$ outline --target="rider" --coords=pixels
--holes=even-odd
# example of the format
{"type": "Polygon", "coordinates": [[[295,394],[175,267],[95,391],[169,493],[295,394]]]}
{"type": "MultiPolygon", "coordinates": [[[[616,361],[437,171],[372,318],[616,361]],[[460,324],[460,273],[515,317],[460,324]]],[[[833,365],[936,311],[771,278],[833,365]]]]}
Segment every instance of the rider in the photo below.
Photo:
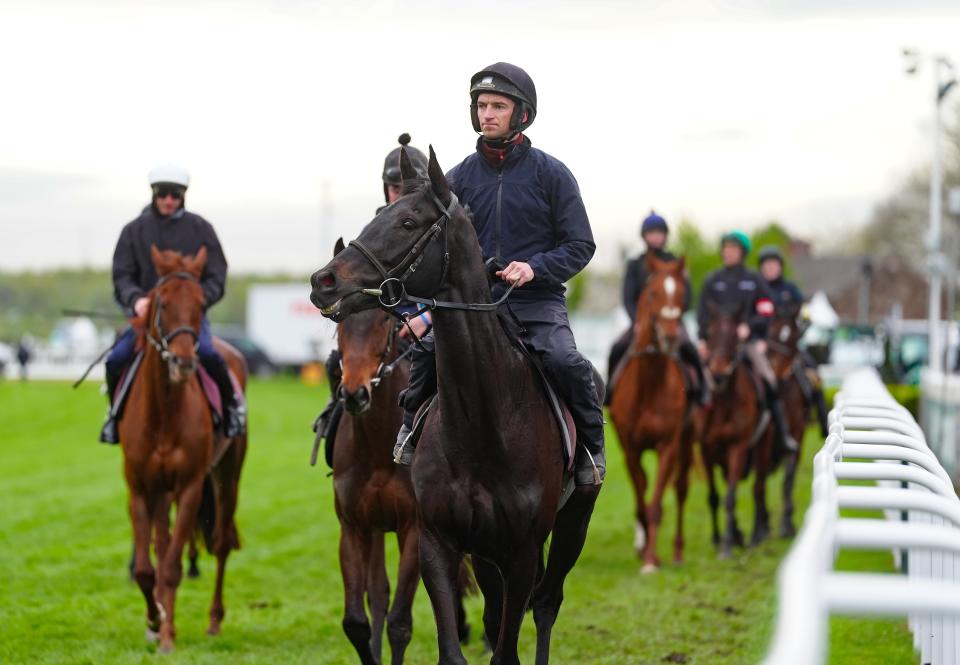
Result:
{"type": "Polygon", "coordinates": [[[776,433],[776,445],[781,449],[792,451],[798,450],[798,444],[789,433],[783,408],[777,389],[777,381],[766,354],[766,336],[770,319],[774,313],[774,304],[765,280],[761,276],[745,267],[744,261],[751,248],[750,240],[743,231],[735,230],[723,235],[721,239],[721,256],[724,266],[709,275],[703,285],[698,309],[699,347],[701,357],[705,362],[709,356],[706,340],[712,309],[711,304],[728,311],[737,306],[746,320],[738,323],[737,336],[744,343],[748,361],[763,381],[766,400],[772,416],[776,433]]]}
{"type": "MultiPolygon", "coordinates": [[[[612,396],[613,382],[617,367],[625,354],[633,338],[633,324],[636,319],[636,311],[638,299],[645,287],[648,276],[646,265],[646,255],[652,252],[657,259],[668,262],[677,260],[676,256],[665,249],[669,232],[669,228],[665,219],[653,210],[641,223],[641,236],[647,248],[647,252],[627,262],[622,290],[623,296],[623,304],[632,324],[614,343],[611,349],[608,361],[608,382],[606,400],[608,404],[612,396]]],[[[699,402],[705,405],[709,403],[709,390],[705,381],[704,369],[696,349],[685,333],[685,327],[681,327],[682,340],[679,349],[679,355],[681,360],[694,368],[698,379],[695,391],[699,402]]],[[[689,309],[691,294],[689,280],[685,279],[686,286],[683,310],[689,309]]]]}
{"type": "MultiPolygon", "coordinates": [[[[473,221],[482,250],[499,282],[494,288],[494,298],[505,292],[506,282],[517,284],[510,297],[510,306],[528,333],[525,341],[542,355],[546,371],[574,418],[578,434],[575,480],[578,485],[595,484],[605,473],[603,417],[592,365],[578,352],[568,320],[563,283],[581,271],[592,257],[596,246],[575,178],[560,161],[533,147],[523,131],[533,123],[538,109],[535,83],[522,68],[500,61],[472,75],[470,86],[472,128],[479,134],[475,151],[450,171],[447,177],[456,196],[473,211],[473,221]]],[[[413,458],[413,444],[408,439],[417,410],[436,389],[436,369],[432,333],[424,338],[424,350],[413,351],[410,386],[404,397],[404,423],[398,435],[395,454],[398,463],[409,464],[413,458]]]]}
{"type": "MultiPolygon", "coordinates": [[[[772,295],[774,305],[777,312],[792,305],[799,307],[804,301],[803,293],[796,284],[783,277],[784,258],[780,248],[774,245],[767,245],[758,252],[757,264],[761,274],[766,281],[772,295]]],[[[828,435],[827,410],[821,383],[817,371],[818,364],[811,354],[804,348],[797,351],[805,371],[795,373],[802,385],[803,392],[813,400],[817,408],[819,424],[824,437],[828,435]]]]}
{"type": "MultiPolygon", "coordinates": [[[[338,393],[342,377],[340,349],[334,348],[330,353],[325,364],[326,371],[330,387],[330,399],[314,423],[313,430],[320,438],[326,439],[328,463],[332,463],[331,437],[334,433],[342,411],[342,406],[338,398],[338,393]]],[[[386,205],[378,207],[377,213],[400,197],[402,189],[402,180],[400,172],[400,150],[405,146],[407,155],[414,167],[426,177],[428,161],[424,153],[409,144],[411,139],[409,134],[403,132],[398,139],[400,146],[391,150],[385,158],[382,173],[383,191],[386,205]]],[[[408,326],[403,326],[398,334],[403,338],[409,337],[411,328],[416,337],[422,337],[430,326],[429,316],[425,313],[411,318],[408,326]]]]}
{"type": "MultiPolygon", "coordinates": [[[[208,256],[200,282],[205,300],[204,307],[209,310],[224,294],[227,266],[220,243],[211,224],[201,217],[185,210],[185,196],[190,180],[188,172],[180,166],[162,165],[150,170],[148,178],[153,198],[139,216],[123,228],[114,252],[112,273],[115,299],[128,318],[142,318],[149,309],[148,292],[155,286],[158,279],[151,257],[150,246],[155,245],[161,250],[174,250],[192,256],[204,245],[208,256]]],[[[245,407],[236,394],[224,360],[214,347],[208,320],[204,315],[197,340],[199,360],[220,389],[224,413],[224,434],[229,437],[241,435],[245,427],[245,407]]],[[[112,403],[122,372],[135,355],[136,335],[132,327],[128,327],[118,338],[105,364],[108,398],[112,403]]],[[[101,432],[100,441],[107,443],[119,443],[117,424],[119,408],[111,406],[101,432]]],[[[117,406],[121,407],[125,395],[121,395],[117,406]]]]}

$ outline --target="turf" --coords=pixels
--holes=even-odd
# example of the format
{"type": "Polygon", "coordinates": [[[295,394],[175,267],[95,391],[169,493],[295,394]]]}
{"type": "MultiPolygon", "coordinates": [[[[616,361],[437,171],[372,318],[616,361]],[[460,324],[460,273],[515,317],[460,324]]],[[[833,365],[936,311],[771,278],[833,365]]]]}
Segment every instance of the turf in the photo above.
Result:
{"type": "MultiPolygon", "coordinates": [[[[144,605],[139,591],[126,578],[131,543],[119,449],[95,444],[104,398],[90,385],[74,391],[62,383],[0,384],[0,663],[354,663],[355,654],[341,631],[342,589],[337,562],[338,525],[333,512],[331,484],[324,467],[309,468],[310,424],[326,395],[291,379],[252,383],[250,449],[241,485],[238,521],[245,547],[230,558],[225,595],[227,614],[222,635],[213,639],[204,634],[212,586],[213,560],[201,556],[202,578],[183,581],[178,598],[178,640],[176,653],[160,657],[144,639],[144,605]]],[[[702,472],[696,471],[687,512],[687,561],[681,568],[667,564],[657,575],[642,576],[632,550],[632,496],[615,438],[611,434],[608,475],[583,554],[566,587],[566,600],[552,639],[554,664],[625,664],[675,662],[714,664],[759,662],[770,639],[775,609],[774,571],[790,543],[775,539],[719,562],[711,549],[702,472]]],[[[905,622],[834,619],[831,624],[831,663],[915,663],[905,622]]],[[[428,599],[421,586],[416,599],[414,635],[407,663],[436,663],[435,632],[428,599]]],[[[884,553],[843,555],[839,564],[846,569],[890,570],[890,557],[884,553]]],[[[481,600],[473,597],[468,608],[475,635],[465,654],[472,664],[489,661],[475,633],[480,624],[481,600]]],[[[797,485],[801,509],[808,502],[810,457],[818,442],[812,431],[805,441],[805,459],[797,485]]],[[[668,561],[674,514],[672,494],[667,504],[659,554],[668,561]]],[[[532,663],[534,642],[532,619],[523,626],[521,660],[532,663]]],[[[750,526],[752,510],[746,487],[739,506],[741,525],[750,526]]],[[[774,520],[779,516],[779,473],[769,487],[774,520]]],[[[390,543],[390,570],[395,571],[395,544],[390,543]]]]}

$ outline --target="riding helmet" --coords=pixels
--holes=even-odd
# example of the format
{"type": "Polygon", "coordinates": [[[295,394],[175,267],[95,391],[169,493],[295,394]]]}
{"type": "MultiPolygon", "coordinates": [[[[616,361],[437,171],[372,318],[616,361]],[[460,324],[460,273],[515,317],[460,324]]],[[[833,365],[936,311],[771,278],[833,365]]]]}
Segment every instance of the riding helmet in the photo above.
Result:
{"type": "Polygon", "coordinates": [[[643,221],[641,227],[641,236],[642,236],[651,231],[661,231],[668,234],[669,230],[666,220],[652,209],[649,214],[643,221]]]}
{"type": "Polygon", "coordinates": [[[537,112],[537,95],[535,86],[530,76],[520,67],[504,62],[499,62],[485,68],[472,76],[470,89],[471,103],[470,109],[472,125],[476,132],[482,133],[477,113],[477,99],[481,93],[491,93],[503,95],[510,98],[517,103],[511,118],[510,127],[511,131],[523,131],[533,123],[537,112]]]}
{"type": "Polygon", "coordinates": [[[743,232],[739,230],[733,230],[724,234],[721,238],[721,246],[729,241],[740,245],[745,255],[749,254],[751,250],[751,242],[748,236],[743,232]]]}
{"type": "Polygon", "coordinates": [[[757,265],[760,266],[767,260],[774,259],[778,261],[782,266],[784,263],[783,253],[779,247],[775,245],[766,245],[759,250],[757,258],[757,265]]]}
{"type": "Polygon", "coordinates": [[[158,184],[172,184],[180,186],[185,189],[189,187],[190,180],[190,176],[187,170],[180,166],[172,164],[165,164],[156,166],[149,171],[148,178],[151,187],[158,184]]]}
{"type": "Polygon", "coordinates": [[[424,153],[414,147],[409,145],[411,138],[408,133],[403,133],[397,138],[400,146],[390,151],[384,161],[382,176],[385,200],[389,201],[387,194],[388,185],[398,186],[402,184],[400,168],[400,150],[405,147],[407,155],[414,167],[422,177],[426,178],[428,170],[428,161],[424,153]]]}

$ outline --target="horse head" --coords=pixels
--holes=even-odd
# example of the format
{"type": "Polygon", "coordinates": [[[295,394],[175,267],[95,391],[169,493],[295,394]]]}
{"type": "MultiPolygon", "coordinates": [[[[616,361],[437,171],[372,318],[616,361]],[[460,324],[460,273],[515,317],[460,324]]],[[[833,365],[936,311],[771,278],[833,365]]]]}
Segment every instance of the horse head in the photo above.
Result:
{"type": "Polygon", "coordinates": [[[202,322],[205,300],[200,281],[207,258],[207,249],[202,246],[194,256],[185,256],[173,250],[159,250],[155,245],[151,245],[151,258],[158,276],[158,281],[151,293],[151,300],[144,326],[148,342],[159,352],[162,359],[167,361],[170,381],[174,383],[181,383],[187,380],[196,369],[197,355],[197,343],[202,322]]]}
{"type": "Polygon", "coordinates": [[[799,316],[801,307],[801,303],[790,303],[778,309],[769,327],[768,336],[768,347],[771,352],[771,365],[774,372],[779,379],[785,379],[789,374],[798,351],[798,343],[804,331],[800,323],[799,316]]]}
{"type": "Polygon", "coordinates": [[[452,216],[463,213],[451,191],[431,145],[427,179],[422,178],[412,164],[405,149],[401,149],[400,164],[403,187],[401,198],[381,210],[354,241],[337,253],[332,261],[311,276],[311,300],[323,315],[335,321],[341,321],[353,313],[379,306],[390,307],[399,303],[404,293],[427,298],[432,297],[443,284],[448,259],[446,226],[452,216]]]}
{"type": "Polygon", "coordinates": [[[733,374],[739,362],[740,341],[737,334],[738,325],[743,321],[743,307],[739,306],[733,309],[721,307],[713,303],[708,303],[708,308],[711,313],[711,319],[707,332],[706,340],[709,351],[707,362],[707,368],[713,377],[718,389],[722,391],[726,386],[733,374]]]}
{"type": "Polygon", "coordinates": [[[676,261],[665,261],[659,259],[649,251],[644,262],[649,276],[638,300],[635,330],[635,345],[642,348],[654,343],[661,353],[670,355],[675,354],[681,340],[683,305],[686,297],[685,264],[683,257],[676,261]]]}
{"type": "Polygon", "coordinates": [[[366,412],[370,408],[373,391],[384,377],[395,341],[395,327],[393,319],[388,314],[374,310],[368,310],[343,320],[337,327],[338,347],[341,353],[342,373],[340,396],[343,400],[345,408],[354,415],[366,412]]]}

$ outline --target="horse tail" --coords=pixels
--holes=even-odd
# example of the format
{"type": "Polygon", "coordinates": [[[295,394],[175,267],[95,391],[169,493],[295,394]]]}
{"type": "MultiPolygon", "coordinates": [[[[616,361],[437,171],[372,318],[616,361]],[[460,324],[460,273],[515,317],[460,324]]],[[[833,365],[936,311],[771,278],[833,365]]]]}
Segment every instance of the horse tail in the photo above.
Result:
{"type": "Polygon", "coordinates": [[[457,590],[460,597],[477,595],[479,591],[475,578],[470,557],[464,556],[461,560],[459,567],[457,578],[457,590]]]}
{"type": "Polygon", "coordinates": [[[198,511],[197,528],[201,532],[208,552],[214,553],[214,536],[216,525],[216,496],[211,475],[207,474],[204,479],[203,483],[201,503],[198,511]]]}

